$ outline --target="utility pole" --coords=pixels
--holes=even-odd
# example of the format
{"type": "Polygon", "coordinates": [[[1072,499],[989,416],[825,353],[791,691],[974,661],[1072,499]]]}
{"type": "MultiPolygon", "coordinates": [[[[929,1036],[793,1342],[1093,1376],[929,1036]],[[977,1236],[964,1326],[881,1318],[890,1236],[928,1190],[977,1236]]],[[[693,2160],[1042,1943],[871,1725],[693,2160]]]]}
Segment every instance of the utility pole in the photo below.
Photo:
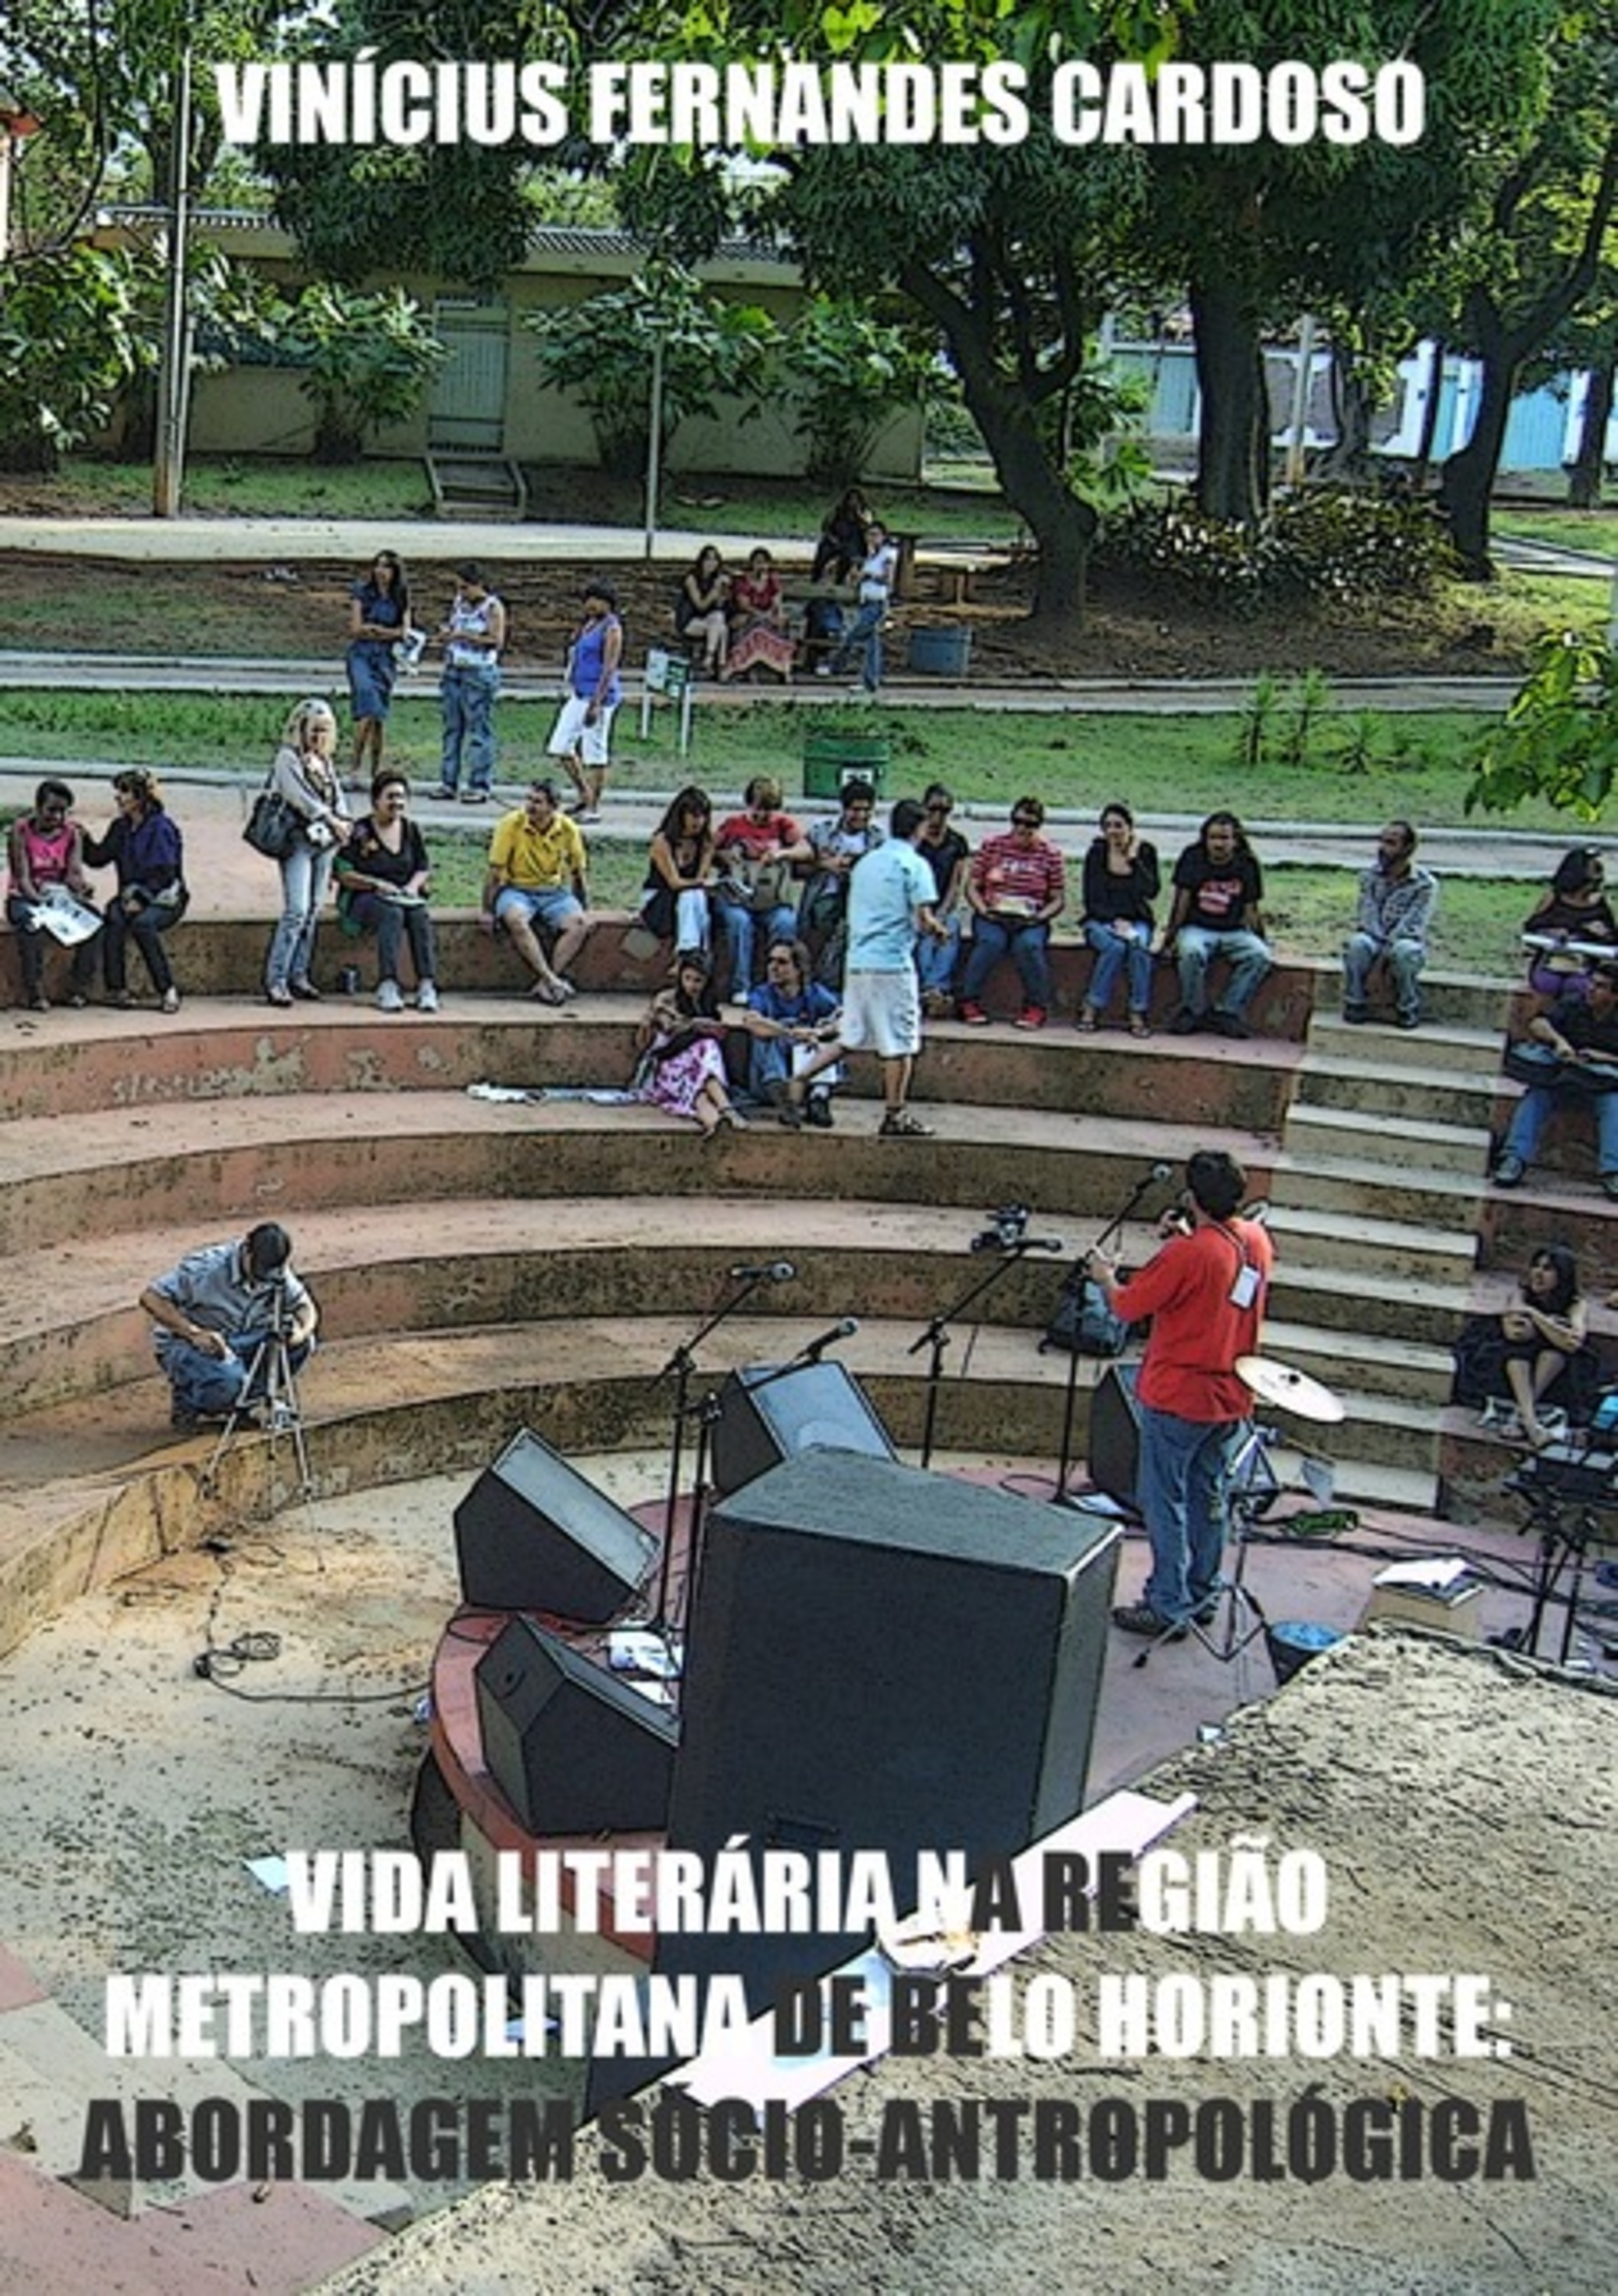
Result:
{"type": "Polygon", "coordinates": [[[187,292],[187,267],[191,202],[192,83],[192,48],[188,38],[182,47],[173,70],[173,142],[163,323],[160,355],[155,453],[152,479],[152,511],[159,519],[179,515],[183,488],[189,396],[191,332],[187,292]]]}

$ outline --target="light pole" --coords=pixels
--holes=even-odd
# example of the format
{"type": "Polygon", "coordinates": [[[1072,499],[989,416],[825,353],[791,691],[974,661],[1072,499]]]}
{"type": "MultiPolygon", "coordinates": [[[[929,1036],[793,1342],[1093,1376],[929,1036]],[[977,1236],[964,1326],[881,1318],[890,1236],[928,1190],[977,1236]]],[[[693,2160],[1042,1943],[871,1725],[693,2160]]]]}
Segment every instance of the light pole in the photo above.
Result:
{"type": "Polygon", "coordinates": [[[180,512],[185,463],[191,339],[186,281],[191,197],[192,49],[188,40],[181,50],[174,70],[174,133],[167,272],[159,371],[155,451],[152,477],[152,513],[159,518],[175,518],[180,512]]]}

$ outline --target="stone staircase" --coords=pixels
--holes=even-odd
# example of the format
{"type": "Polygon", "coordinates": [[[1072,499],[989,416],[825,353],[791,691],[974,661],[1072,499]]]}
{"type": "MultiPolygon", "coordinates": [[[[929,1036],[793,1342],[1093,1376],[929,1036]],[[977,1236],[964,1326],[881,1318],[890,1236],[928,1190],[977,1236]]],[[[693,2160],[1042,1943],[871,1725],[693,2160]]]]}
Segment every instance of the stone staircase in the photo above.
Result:
{"type": "Polygon", "coordinates": [[[1401,1504],[1434,1508],[1441,1504],[1442,1438],[1452,1371],[1450,1344],[1478,1300],[1479,1245],[1486,1226],[1486,1178],[1499,1093],[1500,1026],[1443,1016],[1415,1033],[1376,1023],[1350,1027],[1332,1012],[1313,1013],[1272,1179],[1270,1223],[1284,1259],[1265,1345],[1337,1389],[1349,1417],[1333,1434],[1341,1490],[1354,1495],[1354,1460],[1372,1458],[1394,1472],[1401,1504]]]}

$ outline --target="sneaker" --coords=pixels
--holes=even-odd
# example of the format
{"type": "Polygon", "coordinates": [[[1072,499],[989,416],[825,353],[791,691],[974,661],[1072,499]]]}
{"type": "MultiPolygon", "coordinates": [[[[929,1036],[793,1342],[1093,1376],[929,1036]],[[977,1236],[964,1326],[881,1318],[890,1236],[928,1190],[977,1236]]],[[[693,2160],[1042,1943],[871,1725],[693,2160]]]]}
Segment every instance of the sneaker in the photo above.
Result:
{"type": "Polygon", "coordinates": [[[1178,1036],[1187,1036],[1201,1031],[1204,1025],[1204,1016],[1191,1011],[1187,1008],[1181,1008],[1169,1023],[1169,1033],[1178,1036]]]}
{"type": "Polygon", "coordinates": [[[987,1025],[989,1017],[983,1008],[974,1001],[961,1001],[958,1009],[958,1018],[964,1024],[973,1026],[987,1025]]]}
{"type": "Polygon", "coordinates": [[[779,1123],[785,1128],[794,1129],[801,1128],[808,1120],[807,1103],[801,1096],[793,1096],[789,1088],[787,1095],[776,1111],[779,1123]]]}
{"type": "Polygon", "coordinates": [[[454,785],[445,783],[441,783],[428,793],[431,801],[455,801],[457,792],[454,785]]]}
{"type": "Polygon", "coordinates": [[[1499,1157],[1491,1177],[1495,1185],[1508,1188],[1520,1185],[1525,1176],[1527,1168],[1523,1157],[1507,1150],[1499,1157]]]}
{"type": "Polygon", "coordinates": [[[398,983],[391,980],[385,980],[380,983],[375,994],[374,1001],[377,1010],[396,1014],[405,1010],[404,1000],[398,983]]]}
{"type": "Polygon", "coordinates": [[[275,983],[266,990],[266,1001],[272,1005],[280,1008],[288,1008],[294,1003],[292,992],[284,983],[275,983]]]}
{"type": "Polygon", "coordinates": [[[417,1011],[431,1013],[439,1011],[439,997],[434,983],[430,980],[420,983],[415,1001],[417,1011]]]}
{"type": "Polygon", "coordinates": [[[828,1129],[834,1128],[834,1115],[829,1092],[811,1093],[805,1111],[807,1123],[815,1128],[828,1129]]]}
{"type": "Polygon", "coordinates": [[[1395,1017],[1395,1027],[1403,1031],[1410,1031],[1418,1029],[1421,1024],[1421,1016],[1418,1013],[1400,1013],[1395,1017]]]}
{"type": "Polygon", "coordinates": [[[1367,1005],[1351,1005],[1344,1004],[1342,1013],[1342,1019],[1345,1024],[1355,1026],[1369,1024],[1371,1014],[1367,1005]]]}
{"type": "Polygon", "coordinates": [[[307,975],[293,979],[290,985],[292,996],[301,1001],[322,1001],[322,993],[307,975]]]}
{"type": "Polygon", "coordinates": [[[1207,1016],[1207,1025],[1216,1033],[1227,1038],[1236,1040],[1246,1040],[1252,1037],[1253,1031],[1242,1017],[1235,1013],[1215,1010],[1207,1016]]]}
{"type": "Polygon", "coordinates": [[[907,1110],[886,1112],[879,1128],[878,1137],[921,1138],[933,1136],[933,1128],[922,1122],[907,1110]]]}
{"type": "Polygon", "coordinates": [[[598,825],[602,819],[602,814],[598,809],[587,808],[580,808],[573,816],[579,825],[598,825]]]}
{"type": "Polygon", "coordinates": [[[1163,1619],[1148,1605],[1143,1602],[1113,1608],[1111,1617],[1113,1625],[1127,1634],[1152,1639],[1184,1640],[1187,1631],[1186,1625],[1163,1619]]]}
{"type": "Polygon", "coordinates": [[[492,791],[486,790],[470,788],[461,793],[460,801],[463,805],[481,805],[491,801],[492,791]]]}
{"type": "Polygon", "coordinates": [[[177,988],[170,986],[164,993],[160,1002],[160,1010],[164,1014],[170,1015],[177,1013],[181,1008],[181,996],[177,988]]]}
{"type": "Polygon", "coordinates": [[[1039,1030],[1046,1025],[1047,1016],[1045,1008],[1031,1004],[1024,1007],[1013,1024],[1017,1028],[1025,1030],[1039,1030]]]}

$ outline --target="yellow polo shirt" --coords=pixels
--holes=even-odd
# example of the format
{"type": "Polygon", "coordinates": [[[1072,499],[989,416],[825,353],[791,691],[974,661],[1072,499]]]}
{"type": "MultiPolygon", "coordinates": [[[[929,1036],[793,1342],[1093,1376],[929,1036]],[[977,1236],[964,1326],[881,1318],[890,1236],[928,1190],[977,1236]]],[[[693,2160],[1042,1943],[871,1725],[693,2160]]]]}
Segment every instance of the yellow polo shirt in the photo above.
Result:
{"type": "Polygon", "coordinates": [[[571,890],[576,878],[584,877],[587,857],[583,838],[574,822],[558,810],[547,829],[540,831],[530,823],[526,809],[521,808],[503,816],[493,831],[489,853],[489,867],[500,872],[505,882],[525,890],[571,890]]]}

